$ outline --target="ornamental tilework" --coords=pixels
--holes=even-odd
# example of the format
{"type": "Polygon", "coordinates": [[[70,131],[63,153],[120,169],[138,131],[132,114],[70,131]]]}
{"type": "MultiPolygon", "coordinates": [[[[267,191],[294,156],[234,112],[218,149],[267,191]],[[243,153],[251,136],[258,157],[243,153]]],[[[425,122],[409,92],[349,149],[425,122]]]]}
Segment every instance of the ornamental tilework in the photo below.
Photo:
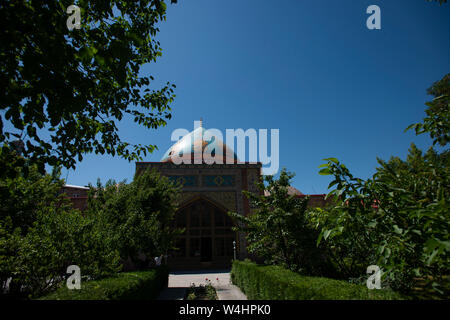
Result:
{"type": "Polygon", "coordinates": [[[214,187],[218,186],[222,187],[223,186],[235,186],[235,176],[233,175],[204,175],[203,178],[203,185],[211,187],[212,186],[214,187]]]}
{"type": "Polygon", "coordinates": [[[192,187],[197,186],[197,177],[195,176],[179,175],[177,176],[168,176],[169,180],[174,183],[176,184],[179,183],[184,187],[192,187]]]}

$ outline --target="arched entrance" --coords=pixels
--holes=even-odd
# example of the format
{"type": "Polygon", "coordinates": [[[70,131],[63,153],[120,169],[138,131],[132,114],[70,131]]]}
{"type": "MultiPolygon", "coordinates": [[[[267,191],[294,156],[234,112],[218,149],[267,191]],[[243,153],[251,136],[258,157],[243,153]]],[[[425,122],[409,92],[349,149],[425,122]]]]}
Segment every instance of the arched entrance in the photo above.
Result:
{"type": "Polygon", "coordinates": [[[176,247],[180,250],[173,251],[169,258],[169,265],[173,268],[179,269],[212,267],[216,268],[229,267],[233,256],[233,243],[236,239],[236,233],[232,231],[233,223],[230,217],[227,215],[225,210],[207,199],[200,198],[190,202],[179,209],[175,215],[174,227],[186,229],[184,234],[179,237],[176,247]]]}

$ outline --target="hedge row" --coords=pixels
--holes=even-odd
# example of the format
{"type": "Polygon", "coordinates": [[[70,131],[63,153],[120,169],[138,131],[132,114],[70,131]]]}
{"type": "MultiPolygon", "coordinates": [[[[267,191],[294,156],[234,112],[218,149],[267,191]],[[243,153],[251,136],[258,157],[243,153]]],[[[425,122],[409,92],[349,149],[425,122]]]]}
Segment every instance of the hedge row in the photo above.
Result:
{"type": "Polygon", "coordinates": [[[343,281],[320,277],[312,277],[304,276],[278,266],[263,266],[247,261],[234,261],[232,267],[231,276],[233,283],[239,287],[247,295],[248,299],[257,300],[387,300],[402,299],[401,295],[389,290],[369,290],[365,286],[353,284],[343,281]]]}
{"type": "Polygon", "coordinates": [[[65,285],[50,294],[40,298],[42,300],[125,300],[138,299],[153,300],[157,298],[161,290],[167,286],[168,280],[168,269],[165,267],[160,267],[147,271],[120,273],[115,277],[102,279],[97,281],[93,281],[81,282],[81,290],[69,290],[65,285]]]}

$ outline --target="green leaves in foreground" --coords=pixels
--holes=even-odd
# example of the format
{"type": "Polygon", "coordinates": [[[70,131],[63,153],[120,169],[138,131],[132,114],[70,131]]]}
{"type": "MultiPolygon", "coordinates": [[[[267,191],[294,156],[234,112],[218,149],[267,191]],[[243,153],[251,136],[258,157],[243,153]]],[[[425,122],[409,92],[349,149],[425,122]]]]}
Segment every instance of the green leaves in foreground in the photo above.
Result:
{"type": "Polygon", "coordinates": [[[45,4],[28,1],[12,1],[0,6],[0,13],[4,23],[0,37],[0,81],[3,85],[0,95],[0,147],[8,147],[11,143],[19,141],[24,145],[20,152],[33,163],[39,165],[40,172],[44,173],[44,163],[52,166],[61,165],[67,168],[75,168],[76,160],[81,161],[86,153],[117,155],[130,161],[139,159],[155,149],[155,144],[143,146],[124,141],[118,132],[118,122],[127,119],[152,130],[164,126],[171,117],[171,103],[174,98],[174,85],[168,82],[160,88],[151,88],[154,78],[150,75],[142,75],[141,66],[155,61],[163,53],[156,36],[159,31],[158,24],[165,20],[166,8],[164,1],[80,1],[76,3],[81,8],[81,28],[69,31],[65,22],[69,16],[66,12],[67,7],[73,3],[60,0],[45,1],[45,4]]]}
{"type": "Polygon", "coordinates": [[[8,278],[12,279],[9,285],[9,295],[24,297],[28,296],[35,297],[46,293],[57,287],[67,276],[66,271],[68,266],[74,264],[80,267],[84,275],[88,275],[93,279],[104,277],[116,273],[120,268],[119,254],[94,218],[83,215],[80,211],[73,209],[64,196],[59,195],[63,181],[59,179],[59,171],[54,171],[52,175],[41,175],[35,166],[31,166],[28,176],[19,173],[18,177],[0,179],[0,201],[2,205],[0,212],[0,284],[5,288],[8,278]]]}
{"type": "Polygon", "coordinates": [[[336,159],[326,159],[327,163],[321,166],[326,174],[332,174],[334,179],[329,186],[331,190],[327,196],[334,199],[334,204],[326,208],[317,208],[312,215],[312,222],[320,232],[316,244],[326,245],[330,256],[339,270],[340,275],[357,278],[364,274],[367,266],[374,264],[379,265],[385,273],[385,282],[397,289],[409,291],[419,280],[433,285],[434,289],[443,292],[445,276],[450,273],[450,241],[449,237],[450,223],[450,152],[437,153],[431,148],[424,154],[413,144],[405,161],[393,156],[389,161],[378,160],[380,166],[374,176],[366,180],[355,178],[344,165],[340,164],[336,159]]]}
{"type": "Polygon", "coordinates": [[[327,273],[329,268],[326,257],[315,245],[317,233],[309,224],[307,214],[308,198],[289,194],[288,191],[293,174],[283,169],[278,179],[271,176],[266,176],[256,185],[261,193],[257,194],[243,191],[249,200],[252,213],[247,217],[234,213],[229,214],[238,221],[238,230],[246,232],[249,252],[265,259],[266,263],[282,265],[292,270],[308,274],[320,274],[327,273]]]}
{"type": "Polygon", "coordinates": [[[104,186],[98,181],[96,188],[91,187],[88,203],[87,215],[96,219],[100,227],[118,250],[123,261],[130,259],[138,267],[146,267],[153,262],[154,257],[164,255],[173,248],[175,239],[180,232],[170,227],[175,213],[179,188],[171,183],[167,177],[162,176],[154,170],[147,170],[136,176],[133,182],[127,184],[123,182],[108,181],[104,186]],[[142,255],[146,258],[141,259],[142,255]]]}
{"type": "Polygon", "coordinates": [[[413,124],[407,127],[405,131],[412,129],[414,129],[416,134],[428,133],[433,140],[433,145],[438,144],[444,147],[450,140],[450,74],[447,74],[440,80],[434,83],[428,90],[428,94],[433,95],[435,99],[425,104],[429,107],[426,110],[426,116],[421,123],[413,124]]]}

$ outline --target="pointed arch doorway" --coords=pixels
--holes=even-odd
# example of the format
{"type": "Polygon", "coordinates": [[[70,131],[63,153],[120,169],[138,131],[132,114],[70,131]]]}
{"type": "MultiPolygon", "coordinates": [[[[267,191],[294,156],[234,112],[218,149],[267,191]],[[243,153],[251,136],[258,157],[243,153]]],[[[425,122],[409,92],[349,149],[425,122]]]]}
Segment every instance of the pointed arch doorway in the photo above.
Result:
{"type": "Polygon", "coordinates": [[[180,208],[175,215],[174,226],[178,228],[185,228],[185,233],[179,237],[176,247],[180,249],[175,251],[170,254],[169,261],[169,265],[174,269],[224,268],[230,266],[233,255],[233,241],[236,241],[236,233],[232,230],[233,224],[232,219],[227,215],[226,210],[212,201],[203,197],[191,200],[180,208]]]}

